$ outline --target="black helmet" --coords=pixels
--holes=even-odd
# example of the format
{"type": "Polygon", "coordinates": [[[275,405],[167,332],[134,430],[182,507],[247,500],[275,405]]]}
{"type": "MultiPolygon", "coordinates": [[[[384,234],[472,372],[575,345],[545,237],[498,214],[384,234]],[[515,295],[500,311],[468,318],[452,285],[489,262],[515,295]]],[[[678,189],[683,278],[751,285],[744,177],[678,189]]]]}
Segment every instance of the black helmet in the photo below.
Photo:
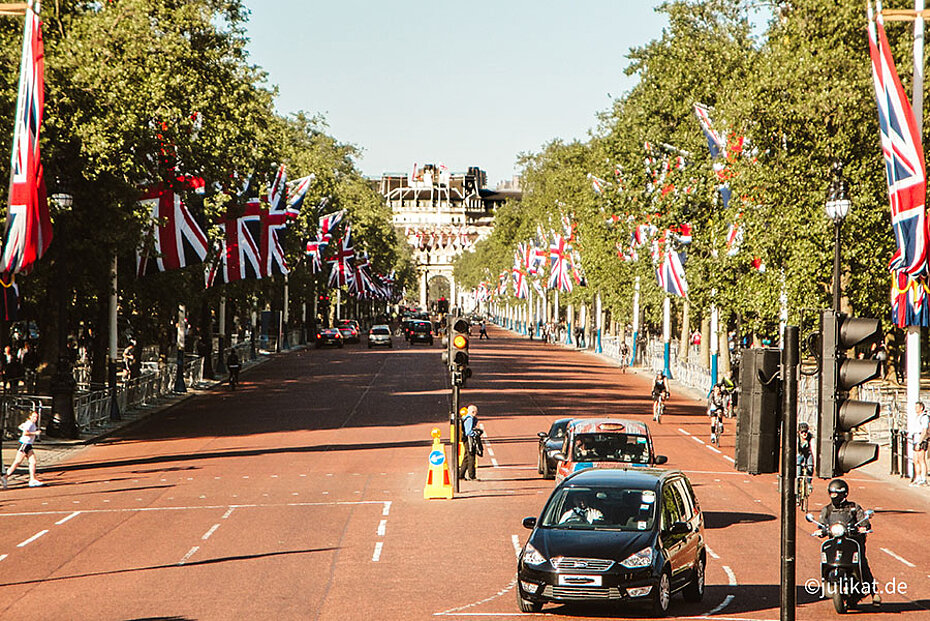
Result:
{"type": "Polygon", "coordinates": [[[835,479],[828,484],[828,492],[831,496],[831,501],[835,506],[839,506],[847,497],[849,490],[848,484],[842,479],[835,479]]]}
{"type": "Polygon", "coordinates": [[[799,431],[807,431],[809,428],[809,424],[806,422],[800,422],[798,426],[799,431]]]}

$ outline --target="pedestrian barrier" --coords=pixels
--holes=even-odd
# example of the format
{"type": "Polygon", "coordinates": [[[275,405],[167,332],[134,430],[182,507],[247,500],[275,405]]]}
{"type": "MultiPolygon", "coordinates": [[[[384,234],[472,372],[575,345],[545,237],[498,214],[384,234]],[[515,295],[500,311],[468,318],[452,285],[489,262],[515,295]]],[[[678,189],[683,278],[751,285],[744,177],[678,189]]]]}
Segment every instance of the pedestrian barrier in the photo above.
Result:
{"type": "Polygon", "coordinates": [[[441,433],[438,428],[433,428],[431,432],[433,442],[429,456],[429,467],[427,479],[424,489],[424,499],[431,499],[442,498],[450,500],[453,496],[453,491],[448,464],[446,459],[444,447],[440,439],[441,433]]]}

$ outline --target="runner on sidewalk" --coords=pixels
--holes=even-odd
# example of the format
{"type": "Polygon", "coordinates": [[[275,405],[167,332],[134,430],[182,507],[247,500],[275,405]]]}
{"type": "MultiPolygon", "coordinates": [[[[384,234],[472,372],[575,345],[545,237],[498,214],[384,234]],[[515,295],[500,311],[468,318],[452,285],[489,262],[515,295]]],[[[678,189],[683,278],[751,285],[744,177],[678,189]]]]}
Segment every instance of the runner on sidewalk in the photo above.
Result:
{"type": "Polygon", "coordinates": [[[28,458],[28,465],[30,476],[29,487],[37,487],[45,484],[36,478],[36,472],[37,458],[33,446],[35,440],[40,432],[37,425],[39,415],[37,410],[33,410],[30,414],[28,419],[19,427],[22,433],[19,441],[20,443],[15,457],[5,475],[0,475],[0,483],[5,490],[7,487],[7,477],[12,475],[23,460],[28,458]]]}

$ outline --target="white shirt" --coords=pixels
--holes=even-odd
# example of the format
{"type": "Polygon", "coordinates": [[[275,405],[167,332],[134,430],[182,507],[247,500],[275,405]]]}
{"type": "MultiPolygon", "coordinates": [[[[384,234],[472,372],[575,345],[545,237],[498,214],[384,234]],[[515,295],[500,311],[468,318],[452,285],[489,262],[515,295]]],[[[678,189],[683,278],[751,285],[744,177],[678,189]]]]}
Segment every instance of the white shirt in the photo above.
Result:
{"type": "Polygon", "coordinates": [[[19,429],[23,432],[19,440],[22,444],[33,444],[37,430],[37,426],[30,420],[28,420],[20,425],[19,429]]]}

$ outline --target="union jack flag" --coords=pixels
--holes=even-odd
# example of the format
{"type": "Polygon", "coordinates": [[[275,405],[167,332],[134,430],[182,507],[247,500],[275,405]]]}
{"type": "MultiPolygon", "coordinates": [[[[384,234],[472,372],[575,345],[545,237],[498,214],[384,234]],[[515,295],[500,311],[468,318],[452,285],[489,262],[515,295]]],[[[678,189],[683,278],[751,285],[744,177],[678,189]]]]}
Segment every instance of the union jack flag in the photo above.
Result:
{"type": "Polygon", "coordinates": [[[664,254],[664,259],[661,265],[657,270],[657,278],[659,287],[668,293],[686,298],[688,289],[682,261],[679,253],[667,247],[664,254]]]}
{"type": "Polygon", "coordinates": [[[512,271],[514,294],[517,299],[527,299],[529,292],[526,274],[521,270],[515,267],[512,271]]]}
{"type": "Polygon", "coordinates": [[[319,217],[318,238],[328,240],[332,238],[334,229],[341,221],[345,215],[345,210],[342,210],[319,217]]]}
{"type": "MultiPolygon", "coordinates": [[[[205,261],[209,251],[209,245],[206,236],[193,217],[179,194],[165,184],[158,184],[152,187],[138,200],[141,204],[150,206],[151,231],[147,241],[137,254],[137,276],[142,277],[153,267],[161,271],[174,270],[205,261]]],[[[178,179],[179,183],[201,195],[205,186],[202,179],[178,179]]]]}
{"type": "Polygon", "coordinates": [[[51,242],[52,230],[40,153],[39,135],[43,117],[44,101],[44,47],[39,16],[41,2],[29,0],[26,11],[11,166],[9,202],[0,271],[12,274],[29,271],[43,255],[51,242]]]}
{"type": "Polygon", "coordinates": [[[352,285],[354,278],[352,263],[355,257],[355,253],[351,243],[351,227],[347,227],[346,231],[339,245],[339,248],[334,256],[327,261],[331,264],[331,270],[328,283],[330,287],[339,286],[352,285]]]}
{"type": "Polygon", "coordinates": [[[315,179],[315,175],[311,174],[307,176],[287,183],[287,211],[295,217],[298,215],[310,186],[315,179]]]}
{"type": "Polygon", "coordinates": [[[548,284],[548,288],[552,289],[557,288],[561,291],[566,292],[571,292],[573,288],[573,281],[571,277],[571,248],[563,236],[556,234],[554,238],[554,242],[550,247],[550,253],[551,269],[548,284]]]}
{"type": "Polygon", "coordinates": [[[892,270],[899,271],[914,277],[927,275],[927,248],[928,226],[925,213],[926,175],[921,139],[912,108],[901,84],[891,53],[880,12],[873,18],[871,4],[868,8],[869,44],[873,81],[877,103],[882,149],[885,162],[892,221],[897,247],[890,264],[892,270]]]}

